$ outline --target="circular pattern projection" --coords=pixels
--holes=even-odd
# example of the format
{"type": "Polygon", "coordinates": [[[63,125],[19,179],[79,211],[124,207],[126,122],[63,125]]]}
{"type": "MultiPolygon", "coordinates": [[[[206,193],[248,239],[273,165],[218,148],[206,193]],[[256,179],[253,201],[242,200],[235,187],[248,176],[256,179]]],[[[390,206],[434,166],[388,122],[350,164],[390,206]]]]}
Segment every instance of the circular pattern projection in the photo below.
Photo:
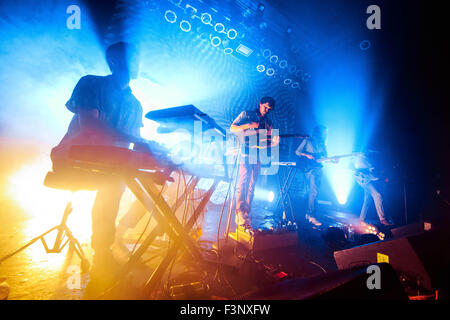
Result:
{"type": "Polygon", "coordinates": [[[183,19],[180,23],[180,27],[182,31],[187,32],[189,32],[191,29],[191,25],[188,21],[184,20],[183,19]]]}
{"type": "Polygon", "coordinates": [[[275,74],[275,70],[272,68],[268,68],[266,71],[266,75],[270,77],[274,75],[275,74]]]}
{"type": "Polygon", "coordinates": [[[211,25],[212,17],[209,13],[202,13],[201,18],[202,23],[206,24],[207,25],[211,25]]]}
{"type": "Polygon", "coordinates": [[[221,43],[221,39],[219,37],[215,36],[211,38],[211,45],[213,45],[215,47],[219,46],[221,43]]]}
{"type": "Polygon", "coordinates": [[[364,51],[369,49],[371,46],[371,42],[368,40],[364,40],[362,41],[361,41],[360,45],[360,49],[364,51]]]}
{"type": "Polygon", "coordinates": [[[170,10],[168,10],[166,11],[164,16],[166,21],[170,23],[175,23],[177,19],[177,16],[174,11],[170,10]]]}

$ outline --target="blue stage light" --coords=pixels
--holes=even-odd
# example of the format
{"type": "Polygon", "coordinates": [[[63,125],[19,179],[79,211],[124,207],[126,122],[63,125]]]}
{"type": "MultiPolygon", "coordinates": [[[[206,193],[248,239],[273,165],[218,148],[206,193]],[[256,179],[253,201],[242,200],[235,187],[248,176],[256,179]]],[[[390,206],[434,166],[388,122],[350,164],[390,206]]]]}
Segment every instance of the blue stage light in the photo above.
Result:
{"type": "Polygon", "coordinates": [[[266,71],[266,75],[270,77],[274,75],[275,74],[275,70],[272,68],[268,68],[266,71]]]}
{"type": "Polygon", "coordinates": [[[180,23],[180,29],[185,32],[189,32],[191,29],[191,25],[188,21],[184,20],[183,19],[180,23]]]}
{"type": "Polygon", "coordinates": [[[201,18],[202,23],[208,25],[212,25],[211,23],[212,19],[211,15],[208,13],[202,13],[201,18]]]}
{"type": "Polygon", "coordinates": [[[237,52],[245,56],[246,57],[250,56],[250,55],[253,51],[253,50],[244,45],[240,44],[239,45],[236,49],[236,53],[237,52]]]}
{"type": "Polygon", "coordinates": [[[164,16],[166,21],[170,23],[175,23],[177,19],[177,16],[175,12],[171,10],[168,10],[166,11],[164,16]]]}
{"type": "Polygon", "coordinates": [[[270,49],[266,49],[262,52],[262,56],[267,59],[268,58],[272,55],[271,51],[270,49]]]}
{"type": "Polygon", "coordinates": [[[278,61],[278,56],[276,55],[272,55],[269,60],[271,63],[276,64],[278,61]]]}
{"type": "Polygon", "coordinates": [[[231,48],[225,48],[224,51],[225,54],[232,54],[233,53],[233,49],[231,48]]]}
{"type": "Polygon", "coordinates": [[[238,34],[236,30],[234,29],[229,29],[227,33],[228,38],[231,40],[235,39],[236,38],[238,34]]]}
{"type": "Polygon", "coordinates": [[[214,27],[214,30],[219,33],[225,33],[225,26],[221,23],[216,23],[214,27]]]}
{"type": "Polygon", "coordinates": [[[256,187],[256,188],[254,196],[255,200],[265,201],[268,202],[272,203],[273,202],[275,198],[275,194],[273,191],[264,189],[262,188],[256,187]]]}
{"type": "Polygon", "coordinates": [[[211,38],[211,45],[213,45],[215,47],[219,46],[221,43],[221,39],[219,37],[215,36],[211,38]]]}

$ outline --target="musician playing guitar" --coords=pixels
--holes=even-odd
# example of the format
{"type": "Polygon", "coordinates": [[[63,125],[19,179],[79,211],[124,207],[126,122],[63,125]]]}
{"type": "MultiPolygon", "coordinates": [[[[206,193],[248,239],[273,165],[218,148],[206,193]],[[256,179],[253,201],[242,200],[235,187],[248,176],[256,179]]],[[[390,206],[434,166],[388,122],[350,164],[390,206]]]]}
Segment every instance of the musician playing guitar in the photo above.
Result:
{"type": "MultiPolygon", "coordinates": [[[[251,136],[258,135],[261,130],[266,130],[264,133],[270,136],[273,127],[271,122],[267,115],[275,106],[275,100],[270,97],[264,97],[260,99],[258,109],[244,111],[234,120],[229,130],[239,136],[242,147],[239,169],[239,180],[237,189],[236,206],[236,224],[246,229],[251,230],[249,215],[254,194],[256,182],[260,172],[261,164],[258,157],[253,157],[251,150],[252,146],[250,142],[244,138],[251,136]]],[[[279,136],[274,136],[268,147],[276,146],[279,142],[279,136]]]]}
{"type": "Polygon", "coordinates": [[[391,226],[394,224],[386,218],[383,205],[383,199],[381,194],[378,190],[374,182],[380,179],[373,174],[374,168],[366,154],[362,153],[358,153],[356,157],[353,158],[353,164],[355,171],[355,179],[360,186],[364,189],[364,199],[360,215],[360,219],[363,223],[370,205],[370,197],[374,201],[378,217],[381,223],[386,226],[391,226]]]}
{"type": "MultiPolygon", "coordinates": [[[[322,179],[322,168],[321,159],[326,158],[327,156],[327,151],[326,144],[328,131],[327,126],[319,125],[314,128],[311,137],[303,140],[295,152],[297,156],[307,160],[305,160],[306,165],[304,166],[307,183],[309,191],[308,203],[306,216],[305,216],[308,221],[319,227],[322,223],[317,220],[316,211],[316,202],[322,179]]],[[[335,163],[339,162],[339,158],[330,158],[330,161],[335,163]]]]}

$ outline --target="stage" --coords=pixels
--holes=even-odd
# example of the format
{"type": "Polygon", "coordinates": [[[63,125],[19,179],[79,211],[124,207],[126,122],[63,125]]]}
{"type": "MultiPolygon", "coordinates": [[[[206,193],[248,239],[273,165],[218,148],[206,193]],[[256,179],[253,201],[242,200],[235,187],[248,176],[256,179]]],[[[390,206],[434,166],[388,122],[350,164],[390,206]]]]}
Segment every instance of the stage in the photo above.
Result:
{"type": "MultiPolygon", "coordinates": [[[[447,100],[448,55],[441,47],[448,34],[444,9],[419,2],[361,1],[193,0],[23,1],[5,0],[0,3],[0,247],[0,300],[202,300],[206,301],[287,300],[447,300],[450,296],[450,182],[450,164],[447,100]]],[[[186,307],[180,315],[203,311],[186,307]]]]}

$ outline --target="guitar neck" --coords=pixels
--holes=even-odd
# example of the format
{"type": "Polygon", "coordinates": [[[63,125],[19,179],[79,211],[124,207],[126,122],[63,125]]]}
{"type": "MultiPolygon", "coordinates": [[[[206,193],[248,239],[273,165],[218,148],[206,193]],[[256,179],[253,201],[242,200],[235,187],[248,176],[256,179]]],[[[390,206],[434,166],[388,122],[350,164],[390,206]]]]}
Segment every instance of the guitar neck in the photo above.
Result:
{"type": "Polygon", "coordinates": [[[322,162],[338,159],[349,157],[351,157],[355,155],[354,153],[350,153],[352,154],[348,154],[336,156],[329,157],[317,159],[318,162],[322,162]]]}

